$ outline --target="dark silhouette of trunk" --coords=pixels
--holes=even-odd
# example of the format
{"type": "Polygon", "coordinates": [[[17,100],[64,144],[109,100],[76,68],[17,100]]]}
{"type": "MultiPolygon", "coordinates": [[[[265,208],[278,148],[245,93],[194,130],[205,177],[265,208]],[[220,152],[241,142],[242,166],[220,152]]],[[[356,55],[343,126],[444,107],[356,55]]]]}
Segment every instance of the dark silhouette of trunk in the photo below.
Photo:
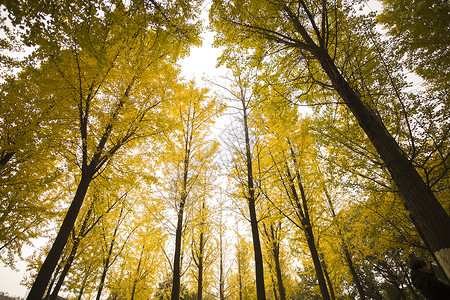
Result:
{"type": "Polygon", "coordinates": [[[172,289],[171,300],[178,300],[180,296],[180,280],[181,270],[180,272],[181,266],[181,250],[182,236],[183,218],[185,202],[185,199],[181,199],[177,217],[176,238],[175,246],[174,263],[174,267],[172,285],[172,289]]]}
{"type": "MultiPolygon", "coordinates": [[[[323,300],[331,300],[326,281],[323,271],[321,261],[316,246],[313,232],[309,215],[309,212],[306,195],[302,182],[299,170],[295,169],[295,178],[293,177],[288,164],[286,163],[285,167],[290,191],[290,196],[294,206],[295,212],[301,224],[294,222],[295,225],[304,231],[307,243],[313,262],[321,294],[323,300]],[[300,192],[300,199],[295,184],[295,179],[297,179],[297,185],[300,192]]],[[[294,149],[290,147],[290,153],[294,166],[298,166],[295,154],[294,149]]],[[[289,139],[288,142],[290,144],[289,139]]]]}
{"type": "MultiPolygon", "coordinates": [[[[311,53],[320,64],[330,80],[333,87],[340,96],[370,140],[380,156],[405,202],[406,207],[411,213],[415,221],[416,226],[421,230],[423,236],[441,264],[446,274],[450,277],[450,234],[450,218],[435,196],[414,167],[411,160],[407,157],[394,138],[385,127],[380,117],[362,101],[361,97],[352,87],[336,66],[327,49],[325,40],[328,32],[316,33],[317,44],[297,17],[285,3],[283,9],[293,24],[296,31],[300,34],[304,41],[295,46],[311,53]]],[[[310,23],[316,26],[313,15],[308,17],[310,23]]],[[[327,11],[325,0],[323,10],[327,11]]]]}
{"type": "Polygon", "coordinates": [[[89,268],[86,272],[86,276],[84,278],[79,291],[78,295],[77,300],[81,300],[85,289],[87,284],[90,273],[91,266],[89,266],[89,268]]]}
{"type": "Polygon", "coordinates": [[[278,296],[276,286],[275,280],[273,274],[271,274],[272,290],[274,296],[274,300],[278,300],[278,296]]]}
{"type": "Polygon", "coordinates": [[[112,263],[111,262],[112,254],[120,224],[124,209],[124,207],[122,207],[120,211],[117,223],[117,225],[114,230],[112,238],[108,251],[107,256],[104,262],[102,273],[97,293],[96,300],[100,300],[101,295],[104,287],[104,281],[105,283],[107,273],[112,263]]]}
{"type": "Polygon", "coordinates": [[[256,199],[254,183],[253,172],[252,157],[250,144],[247,109],[244,96],[242,94],[241,98],[243,115],[243,121],[245,138],[246,156],[245,154],[247,173],[247,199],[250,217],[251,230],[254,250],[256,277],[256,287],[258,300],[266,300],[264,278],[263,263],[263,259],[259,235],[257,215],[256,212],[256,199]]]}
{"type": "Polygon", "coordinates": [[[134,84],[137,77],[135,75],[125,90],[124,94],[111,114],[110,122],[106,124],[104,131],[95,148],[96,149],[89,163],[88,150],[88,126],[90,114],[90,102],[94,96],[94,85],[91,86],[86,98],[81,100],[78,104],[82,159],[81,160],[81,178],[77,190],[53,244],[37,275],[28,295],[27,300],[41,300],[59,260],[75,223],[93,177],[110,159],[125,144],[136,134],[137,127],[130,127],[124,135],[107,150],[106,145],[111,136],[115,123],[129,95],[131,89],[134,84]]]}
{"type": "Polygon", "coordinates": [[[183,218],[185,206],[188,194],[188,178],[190,154],[190,147],[192,140],[192,131],[188,137],[187,136],[185,147],[185,153],[183,165],[183,175],[182,188],[177,216],[176,239],[175,243],[174,264],[172,287],[171,300],[178,300],[180,297],[180,288],[181,266],[181,257],[183,222],[183,218]]]}
{"type": "Polygon", "coordinates": [[[136,277],[133,283],[132,291],[131,296],[131,300],[134,300],[135,295],[136,291],[137,284],[139,280],[140,272],[142,270],[140,270],[142,262],[142,258],[144,251],[144,247],[143,245],[141,252],[137,268],[136,273],[136,277]]]}
{"type": "MultiPolygon", "coordinates": [[[[353,261],[346,242],[345,241],[341,228],[338,228],[338,232],[340,239],[340,240],[346,263],[349,268],[353,281],[357,288],[360,299],[361,300],[365,300],[366,296],[359,277],[354,266],[353,261]]],[[[332,200],[330,195],[327,189],[324,185],[324,192],[326,196],[328,203],[330,207],[331,214],[334,220],[336,216],[332,200]]]]}
{"type": "Polygon", "coordinates": [[[203,284],[203,267],[204,269],[203,262],[204,248],[203,245],[203,231],[200,235],[200,245],[198,261],[198,275],[197,294],[197,300],[202,300],[203,284]]]}
{"type": "Polygon", "coordinates": [[[238,263],[238,276],[239,294],[239,300],[243,300],[243,295],[242,276],[241,259],[241,251],[239,248],[237,255],[239,256],[237,257],[238,263]]]}
{"type": "Polygon", "coordinates": [[[225,278],[224,273],[224,269],[223,258],[224,254],[223,247],[223,230],[222,225],[223,227],[222,218],[222,206],[219,208],[221,209],[219,235],[219,250],[220,254],[219,267],[219,299],[221,300],[225,300],[224,289],[225,278]]]}
{"type": "Polygon", "coordinates": [[[310,251],[314,266],[320,290],[322,297],[322,299],[327,300],[331,300],[327,287],[326,280],[323,271],[319,255],[315,244],[314,237],[311,225],[310,226],[309,219],[306,223],[305,233],[307,241],[308,246],[310,251]]]}
{"type": "Polygon", "coordinates": [[[334,300],[335,300],[334,288],[333,288],[331,280],[329,276],[328,270],[326,264],[326,263],[322,255],[321,254],[321,258],[324,275],[327,283],[330,294],[331,299],[334,300]]]}
{"type": "Polygon", "coordinates": [[[62,224],[55,240],[44,262],[41,267],[26,300],[33,300],[42,299],[44,292],[60,258],[74,225],[80,209],[82,205],[87,192],[87,190],[92,179],[92,172],[85,172],[82,176],[75,195],[62,224]]]}
{"type": "MultiPolygon", "coordinates": [[[[276,282],[277,283],[273,282],[274,290],[276,286],[281,300],[286,300],[286,292],[284,287],[282,275],[282,271],[280,259],[280,244],[278,232],[281,230],[281,222],[278,222],[276,226],[272,223],[268,226],[263,222],[263,230],[262,232],[265,236],[267,238],[268,246],[270,253],[273,258],[274,266],[273,266],[275,273],[276,282]]],[[[275,297],[277,298],[277,293],[274,292],[275,297]]],[[[272,282],[274,279],[272,276],[272,282]]]]}
{"type": "Polygon", "coordinates": [[[206,239],[204,235],[206,217],[205,214],[206,205],[204,200],[204,198],[202,202],[201,213],[200,231],[199,242],[198,253],[193,252],[194,262],[196,265],[198,270],[197,283],[197,300],[202,300],[203,290],[203,280],[204,264],[204,260],[206,239]]]}
{"type": "Polygon", "coordinates": [[[47,291],[45,295],[44,300],[48,300],[50,296],[54,285],[61,269],[61,265],[58,265],[54,273],[51,281],[48,287],[47,291]]]}
{"type": "Polygon", "coordinates": [[[93,210],[93,201],[88,210],[81,226],[79,234],[75,237],[72,248],[66,263],[60,276],[59,277],[54,289],[49,299],[52,300],[56,300],[58,294],[60,289],[61,288],[66,276],[68,273],[75,258],[79,244],[80,244],[81,240],[85,235],[88,223],[93,210]]]}

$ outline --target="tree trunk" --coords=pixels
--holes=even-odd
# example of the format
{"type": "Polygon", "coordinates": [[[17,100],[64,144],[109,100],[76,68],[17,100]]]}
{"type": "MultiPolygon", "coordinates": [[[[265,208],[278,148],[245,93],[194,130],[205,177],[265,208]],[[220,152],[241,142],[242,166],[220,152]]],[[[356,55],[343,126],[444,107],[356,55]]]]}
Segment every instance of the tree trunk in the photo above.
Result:
{"type": "Polygon", "coordinates": [[[278,241],[275,250],[274,248],[274,253],[275,269],[277,282],[279,294],[280,294],[280,300],[286,300],[286,293],[283,282],[281,269],[281,265],[279,257],[279,245],[278,241]]]}
{"type": "Polygon", "coordinates": [[[58,265],[54,273],[45,295],[44,300],[48,300],[51,294],[53,287],[54,283],[55,284],[57,276],[61,268],[61,265],[58,265]]]}
{"type": "MultiPolygon", "coordinates": [[[[288,165],[286,163],[286,171],[288,176],[290,188],[297,212],[299,216],[302,227],[301,228],[304,232],[311,255],[316,273],[316,276],[318,281],[319,287],[323,300],[330,300],[330,296],[327,287],[326,281],[324,276],[320,259],[315,243],[314,236],[309,216],[309,212],[307,203],[306,194],[301,180],[300,171],[297,169],[295,170],[297,181],[298,188],[301,196],[301,201],[297,191],[294,184],[294,179],[288,165]]],[[[290,147],[290,154],[295,166],[297,165],[294,149],[290,147]]]]}
{"type": "Polygon", "coordinates": [[[140,269],[141,267],[142,262],[142,258],[144,251],[144,247],[143,245],[139,260],[136,272],[136,277],[133,283],[132,291],[131,296],[131,300],[134,300],[135,295],[136,291],[136,287],[139,280],[140,269]]]}
{"type": "Polygon", "coordinates": [[[180,285],[181,265],[180,267],[181,261],[181,254],[182,232],[183,222],[184,206],[185,204],[183,199],[180,203],[177,220],[176,235],[175,247],[174,260],[174,267],[173,274],[172,287],[171,300],[178,300],[180,296],[180,285]]]}
{"type": "Polygon", "coordinates": [[[263,259],[260,242],[257,217],[255,204],[256,200],[253,173],[252,158],[250,144],[249,131],[248,124],[246,103],[244,98],[242,98],[244,130],[245,136],[247,177],[248,193],[247,198],[249,210],[251,227],[252,237],[253,241],[255,262],[256,276],[256,282],[257,296],[258,300],[266,300],[264,278],[263,263],[263,259]]]}
{"type": "Polygon", "coordinates": [[[414,218],[416,224],[423,233],[427,243],[429,245],[442,266],[447,276],[450,276],[450,236],[448,233],[450,230],[450,218],[436,198],[392,136],[385,127],[381,119],[369,108],[363,103],[360,97],[352,88],[336,67],[333,60],[326,51],[317,49],[313,54],[319,61],[331,81],[333,86],[339,94],[358,122],[379,154],[401,194],[407,208],[411,213],[414,218]]]}
{"type": "Polygon", "coordinates": [[[203,230],[200,234],[200,245],[198,261],[198,274],[197,293],[197,300],[202,300],[203,282],[203,267],[204,269],[203,262],[204,249],[203,244],[203,230]]]}
{"type": "Polygon", "coordinates": [[[27,300],[35,300],[42,299],[50,279],[60,258],[66,244],[69,236],[74,226],[77,217],[87,192],[89,185],[92,180],[92,175],[83,174],[82,176],[75,195],[62,224],[55,240],[44,262],[41,267],[35,280],[27,297],[27,300]]]}
{"type": "Polygon", "coordinates": [[[223,227],[222,218],[222,207],[221,205],[220,225],[219,248],[220,253],[219,270],[219,299],[221,300],[225,300],[224,289],[224,274],[223,255],[224,255],[223,250],[223,232],[222,225],[223,227]]]}
{"type": "Polygon", "coordinates": [[[107,257],[104,264],[100,282],[99,285],[97,293],[96,300],[100,300],[101,295],[104,287],[104,283],[106,279],[106,276],[110,266],[111,256],[112,258],[112,252],[114,247],[115,241],[120,224],[120,219],[122,216],[123,210],[123,206],[122,208],[119,215],[117,225],[114,230],[113,235],[109,248],[107,255],[107,257]]]}
{"type": "Polygon", "coordinates": [[[92,203],[88,210],[84,219],[79,233],[75,239],[70,253],[67,261],[51,295],[49,299],[51,300],[55,300],[56,299],[60,289],[69,270],[75,258],[79,244],[80,244],[82,237],[84,237],[89,220],[93,210],[93,201],[92,203]]]}
{"type": "Polygon", "coordinates": [[[60,276],[59,277],[57,282],[50,296],[49,300],[56,300],[57,296],[66,276],[67,275],[74,260],[79,242],[79,240],[75,240],[75,242],[72,248],[71,252],[67,261],[60,276]]]}
{"type": "MultiPolygon", "coordinates": [[[[357,288],[360,299],[360,300],[364,300],[366,298],[365,293],[363,288],[359,277],[354,266],[351,255],[348,249],[347,245],[343,236],[341,228],[338,228],[338,232],[340,237],[342,247],[347,265],[349,268],[353,281],[357,288]]],[[[324,185],[324,191],[330,207],[332,217],[334,218],[335,220],[336,216],[332,200],[330,195],[327,189],[324,185]]]]}
{"type": "Polygon", "coordinates": [[[315,245],[314,237],[311,225],[309,223],[304,230],[306,236],[307,242],[311,255],[316,273],[317,278],[320,290],[322,297],[323,300],[331,300],[327,287],[326,280],[324,276],[320,259],[317,249],[315,245]]]}
{"type": "Polygon", "coordinates": [[[331,299],[334,300],[335,300],[335,296],[334,291],[331,280],[330,279],[328,271],[325,260],[324,259],[322,255],[321,254],[321,258],[324,275],[327,283],[330,294],[331,299]]]}

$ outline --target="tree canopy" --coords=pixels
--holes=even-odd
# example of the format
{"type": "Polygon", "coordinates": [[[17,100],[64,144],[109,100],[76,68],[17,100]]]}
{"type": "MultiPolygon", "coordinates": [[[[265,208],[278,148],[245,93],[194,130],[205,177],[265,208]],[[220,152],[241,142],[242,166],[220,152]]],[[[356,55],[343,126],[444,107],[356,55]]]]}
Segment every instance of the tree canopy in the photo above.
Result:
{"type": "Polygon", "coordinates": [[[20,258],[29,262],[23,284],[30,289],[26,299],[56,299],[59,294],[71,299],[221,299],[425,299],[410,277],[409,262],[417,258],[424,259],[440,281],[449,284],[450,269],[449,124],[448,79],[448,2],[382,0],[378,12],[367,11],[366,1],[280,1],[262,0],[238,1],[121,0],[107,1],[37,1],[21,0],[1,2],[0,70],[0,261],[12,268],[20,258]],[[181,76],[180,58],[188,56],[192,47],[201,45],[201,35],[205,28],[204,11],[209,13],[208,29],[215,33],[215,46],[223,51],[217,63],[226,67],[229,73],[222,78],[195,81],[181,76]],[[32,244],[36,249],[33,254],[23,258],[24,249],[32,244]],[[422,82],[410,83],[412,73],[422,82]]]}

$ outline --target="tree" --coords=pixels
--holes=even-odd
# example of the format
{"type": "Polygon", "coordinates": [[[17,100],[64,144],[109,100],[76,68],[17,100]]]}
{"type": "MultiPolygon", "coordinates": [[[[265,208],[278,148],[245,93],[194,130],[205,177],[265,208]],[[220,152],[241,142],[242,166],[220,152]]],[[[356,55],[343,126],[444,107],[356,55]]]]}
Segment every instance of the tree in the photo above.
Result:
{"type": "MultiPolygon", "coordinates": [[[[344,2],[315,1],[311,3],[304,1],[294,2],[250,1],[230,3],[215,1],[210,14],[211,23],[219,33],[217,37],[217,44],[236,48],[236,41],[240,41],[238,45],[242,48],[253,49],[252,56],[259,62],[268,55],[298,66],[309,79],[309,83],[330,87],[337,93],[370,140],[392,177],[416,225],[445,269],[450,275],[450,237],[446,233],[450,227],[450,218],[415,168],[408,157],[377,114],[375,106],[369,104],[370,97],[362,92],[363,90],[358,81],[351,78],[353,69],[347,67],[347,62],[352,60],[350,51],[346,51],[344,47],[350,47],[363,55],[371,53],[364,48],[362,40],[358,40],[356,44],[349,45],[349,41],[360,38],[357,33],[348,29],[358,29],[358,18],[352,18],[350,3],[344,2]]],[[[360,72],[362,78],[373,78],[370,72],[360,72]]],[[[290,67],[280,74],[292,75],[290,67]]],[[[299,74],[300,79],[306,77],[299,74]]],[[[354,59],[360,57],[353,55],[354,59]]]]}
{"type": "Polygon", "coordinates": [[[81,171],[78,188],[54,244],[40,270],[28,298],[33,299],[41,298],[64,247],[82,205],[91,181],[97,173],[107,166],[111,158],[125,145],[135,138],[145,122],[145,128],[152,131],[156,115],[150,116],[150,111],[161,103],[167,97],[161,82],[173,80],[174,72],[168,63],[176,60],[179,55],[185,53],[189,44],[198,42],[197,38],[183,31],[191,28],[195,33],[199,25],[190,23],[190,19],[195,15],[196,4],[183,6],[183,13],[179,14],[180,3],[175,2],[164,5],[153,1],[151,5],[140,2],[132,2],[124,6],[122,0],[115,4],[105,4],[101,1],[79,2],[74,3],[67,1],[44,5],[35,2],[8,2],[7,8],[13,17],[13,24],[23,22],[29,31],[25,39],[26,43],[39,46],[36,53],[43,61],[42,65],[53,65],[53,72],[60,75],[60,86],[54,87],[66,91],[65,98],[57,100],[65,102],[69,120],[73,121],[65,130],[79,129],[79,139],[70,140],[78,148],[72,150],[71,154],[78,158],[81,171]],[[160,68],[164,61],[165,66],[160,68]],[[108,108],[102,111],[101,107],[108,108]]]}
{"type": "Polygon", "coordinates": [[[223,108],[215,98],[209,97],[206,89],[198,90],[192,82],[179,86],[181,91],[178,95],[177,102],[174,103],[175,108],[170,116],[177,121],[177,125],[172,132],[167,134],[165,149],[162,159],[163,173],[169,181],[166,187],[170,199],[175,201],[175,206],[177,219],[175,237],[175,246],[173,264],[173,275],[171,299],[175,300],[180,298],[183,234],[185,225],[185,212],[194,201],[196,196],[202,193],[194,193],[205,184],[202,177],[206,169],[212,166],[211,162],[218,146],[216,142],[208,138],[208,131],[223,108]]]}
{"type": "Polygon", "coordinates": [[[257,185],[255,182],[259,180],[257,168],[254,168],[257,160],[254,151],[257,146],[255,141],[258,137],[252,136],[253,132],[252,123],[253,116],[252,111],[254,107],[254,95],[251,89],[251,80],[254,75],[251,69],[247,72],[243,71],[245,68],[238,67],[234,64],[234,80],[230,89],[226,88],[232,97],[231,100],[237,103],[237,109],[240,115],[239,122],[241,125],[236,136],[235,144],[231,148],[233,157],[234,171],[232,175],[236,181],[239,191],[237,197],[245,199],[247,205],[254,250],[256,285],[257,297],[262,300],[266,299],[265,290],[264,273],[263,258],[259,233],[257,208],[259,194],[257,185]]]}

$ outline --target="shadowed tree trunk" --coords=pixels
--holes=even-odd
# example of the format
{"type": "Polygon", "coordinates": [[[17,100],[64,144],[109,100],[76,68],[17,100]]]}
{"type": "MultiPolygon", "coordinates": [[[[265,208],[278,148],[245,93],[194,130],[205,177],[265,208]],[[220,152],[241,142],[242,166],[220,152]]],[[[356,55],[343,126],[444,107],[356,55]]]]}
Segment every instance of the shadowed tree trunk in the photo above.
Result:
{"type": "Polygon", "coordinates": [[[309,213],[308,202],[299,171],[297,168],[297,159],[293,148],[290,148],[290,153],[295,169],[295,178],[292,174],[288,164],[285,165],[285,170],[287,177],[289,191],[288,194],[298,219],[299,219],[300,223],[292,222],[305,233],[307,243],[315,269],[320,291],[323,300],[331,300],[319,255],[317,250],[309,213]],[[300,194],[300,198],[295,185],[296,181],[300,194]]]}
{"type": "Polygon", "coordinates": [[[75,258],[81,240],[85,235],[87,228],[88,223],[90,219],[93,208],[93,201],[88,210],[84,219],[78,235],[74,239],[72,248],[67,261],[60,276],[59,277],[54,289],[49,299],[52,300],[56,300],[60,289],[65,279],[65,278],[69,271],[75,258]]]}
{"type": "Polygon", "coordinates": [[[246,195],[249,211],[252,236],[254,251],[256,275],[256,287],[258,300],[266,300],[264,278],[263,263],[263,259],[260,240],[259,236],[258,223],[256,211],[256,197],[254,183],[252,158],[249,133],[247,104],[243,94],[241,95],[241,99],[243,115],[243,120],[245,139],[245,159],[247,175],[247,195],[246,195]]]}
{"type": "MultiPolygon", "coordinates": [[[[351,86],[336,66],[327,49],[325,40],[328,32],[319,33],[316,29],[316,38],[319,44],[315,42],[299,19],[285,3],[283,8],[297,31],[303,39],[298,47],[311,53],[320,64],[330,80],[333,87],[344,101],[375,148],[383,161],[405,202],[407,209],[411,212],[416,224],[423,233],[425,239],[443,267],[446,274],[450,277],[450,236],[448,232],[450,228],[450,218],[434,195],[414,167],[411,161],[402,150],[394,138],[386,128],[377,114],[363,102],[360,96],[351,86]]],[[[309,14],[309,21],[313,26],[317,26],[313,16],[309,14]]],[[[322,9],[325,13],[328,5],[324,0],[322,9]]],[[[327,15],[321,16],[324,23],[327,15]]],[[[306,4],[302,7],[306,12],[306,4]]]]}
{"type": "MultiPolygon", "coordinates": [[[[354,266],[352,258],[347,246],[347,245],[344,239],[341,228],[338,228],[338,232],[340,239],[346,263],[349,268],[354,284],[355,284],[359,294],[360,300],[364,300],[366,298],[365,293],[363,288],[359,277],[354,266]]],[[[324,192],[330,207],[331,214],[334,220],[336,216],[332,200],[330,195],[327,189],[324,185],[324,192]]]]}

